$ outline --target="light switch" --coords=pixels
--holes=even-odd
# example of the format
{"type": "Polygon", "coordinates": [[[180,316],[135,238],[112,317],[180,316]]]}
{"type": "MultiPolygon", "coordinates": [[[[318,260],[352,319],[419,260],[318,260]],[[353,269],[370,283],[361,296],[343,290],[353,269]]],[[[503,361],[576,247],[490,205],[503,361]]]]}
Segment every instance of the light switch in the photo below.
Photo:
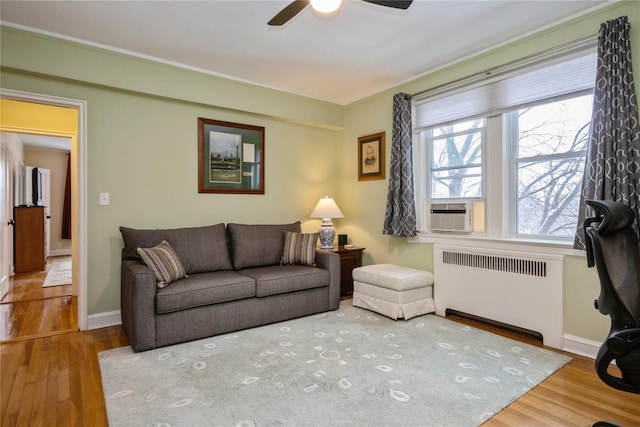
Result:
{"type": "Polygon", "coordinates": [[[110,203],[110,194],[108,193],[100,193],[99,197],[99,201],[100,205],[109,205],[110,203]]]}

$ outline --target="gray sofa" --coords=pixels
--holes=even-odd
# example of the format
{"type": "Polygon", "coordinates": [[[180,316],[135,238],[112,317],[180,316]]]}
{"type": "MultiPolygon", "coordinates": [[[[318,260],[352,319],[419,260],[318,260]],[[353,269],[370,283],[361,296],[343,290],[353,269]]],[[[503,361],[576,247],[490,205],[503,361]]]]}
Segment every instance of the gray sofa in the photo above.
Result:
{"type": "Polygon", "coordinates": [[[159,230],[143,230],[121,227],[124,244],[121,267],[121,313],[123,325],[134,351],[140,351],[337,309],[340,298],[340,260],[338,255],[329,251],[315,250],[315,265],[280,265],[283,249],[285,231],[301,233],[300,221],[292,224],[272,225],[221,224],[200,227],[159,230]],[[163,241],[168,242],[182,263],[188,277],[179,279],[160,289],[153,271],[141,259],[136,248],[152,248],[163,241]]]}

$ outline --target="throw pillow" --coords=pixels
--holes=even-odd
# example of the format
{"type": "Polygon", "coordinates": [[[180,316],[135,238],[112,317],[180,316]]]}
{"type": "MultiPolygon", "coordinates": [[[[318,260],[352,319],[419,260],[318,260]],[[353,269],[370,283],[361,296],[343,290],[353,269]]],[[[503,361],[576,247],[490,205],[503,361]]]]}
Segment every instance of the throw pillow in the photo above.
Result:
{"type": "MultiPolygon", "coordinates": [[[[233,269],[230,256],[225,224],[220,223],[215,225],[167,229],[136,229],[125,227],[120,227],[124,243],[123,258],[141,260],[137,248],[150,248],[165,240],[170,244],[182,262],[187,274],[233,269]]],[[[280,253],[277,252],[275,264],[279,262],[280,253]]],[[[277,245],[278,251],[282,244],[282,238],[277,245]]]]}
{"type": "Polygon", "coordinates": [[[285,231],[283,252],[280,265],[289,265],[294,264],[315,266],[315,252],[319,233],[298,233],[285,231]]]}
{"type": "Polygon", "coordinates": [[[151,248],[136,248],[144,263],[152,270],[157,280],[157,287],[162,288],[173,282],[181,278],[187,277],[184,267],[171,245],[164,239],[160,244],[151,248]]]}

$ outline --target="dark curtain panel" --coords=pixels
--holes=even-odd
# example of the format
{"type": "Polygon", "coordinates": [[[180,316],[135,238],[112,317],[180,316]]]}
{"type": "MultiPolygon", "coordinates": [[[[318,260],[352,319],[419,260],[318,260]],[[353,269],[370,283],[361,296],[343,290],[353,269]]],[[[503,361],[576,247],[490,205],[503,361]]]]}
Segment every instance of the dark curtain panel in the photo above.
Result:
{"type": "Polygon", "coordinates": [[[577,230],[574,245],[575,249],[584,249],[584,232],[582,228],[583,221],[591,215],[584,201],[590,199],[606,200],[620,202],[630,206],[638,219],[640,199],[640,128],[637,103],[632,72],[631,49],[629,36],[630,28],[626,16],[602,23],[599,34],[598,65],[594,96],[594,103],[581,196],[577,230]]]}
{"type": "Polygon", "coordinates": [[[71,155],[69,154],[68,158],[66,176],[64,196],[62,217],[61,238],[64,239],[71,239],[71,169],[71,155]]]}
{"type": "Polygon", "coordinates": [[[408,237],[416,235],[416,219],[413,174],[412,141],[411,108],[409,95],[402,93],[394,95],[393,102],[393,115],[392,142],[388,193],[384,224],[383,234],[399,237],[408,237]]]}

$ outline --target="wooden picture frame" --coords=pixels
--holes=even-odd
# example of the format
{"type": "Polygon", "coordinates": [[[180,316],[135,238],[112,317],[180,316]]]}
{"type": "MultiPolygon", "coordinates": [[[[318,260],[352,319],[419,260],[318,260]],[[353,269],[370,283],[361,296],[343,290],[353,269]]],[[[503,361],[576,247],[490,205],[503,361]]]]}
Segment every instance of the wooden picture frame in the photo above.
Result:
{"type": "Polygon", "coordinates": [[[382,132],[365,136],[358,138],[358,181],[379,180],[385,179],[385,132],[382,132]]]}
{"type": "Polygon", "coordinates": [[[198,118],[198,193],[256,194],[264,194],[265,190],[264,173],[264,147],[265,131],[264,127],[221,121],[203,118],[198,118]]]}

